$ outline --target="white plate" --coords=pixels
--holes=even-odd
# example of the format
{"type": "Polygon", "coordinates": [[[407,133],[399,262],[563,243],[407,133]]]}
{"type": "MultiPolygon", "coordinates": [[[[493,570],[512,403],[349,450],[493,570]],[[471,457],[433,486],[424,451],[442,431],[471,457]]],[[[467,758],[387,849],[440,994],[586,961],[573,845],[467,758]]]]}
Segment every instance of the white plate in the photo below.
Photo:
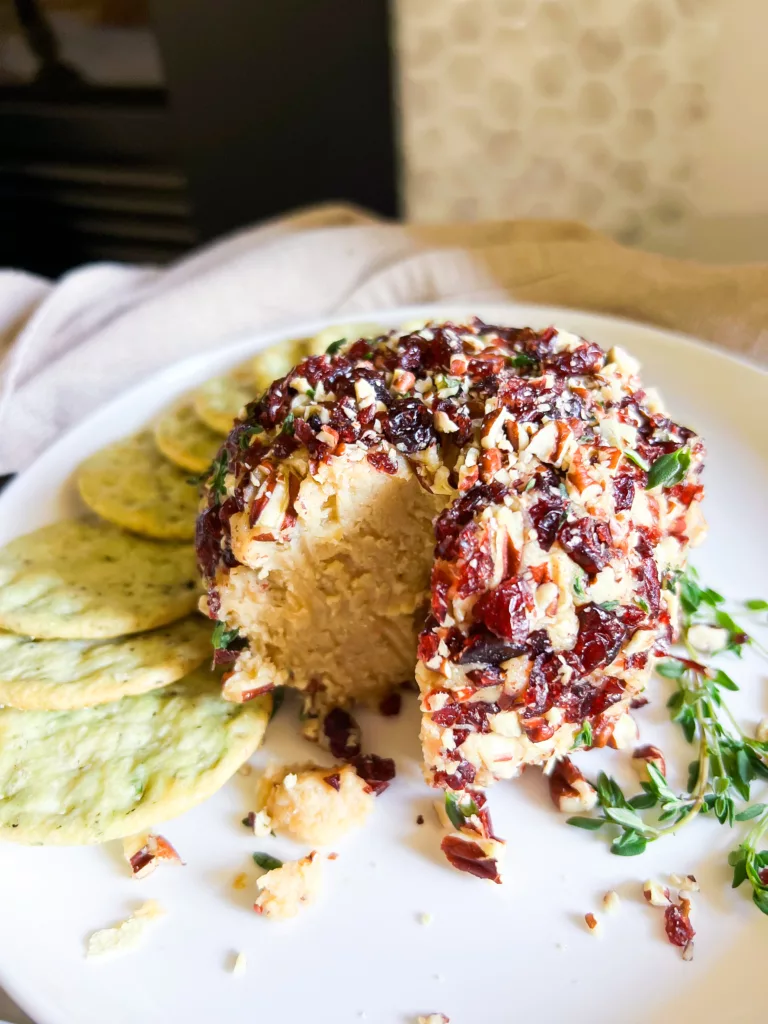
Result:
{"type": "MultiPolygon", "coordinates": [[[[325,865],[324,899],[290,923],[272,923],[252,913],[253,887],[235,891],[231,882],[242,870],[255,875],[249,856],[256,848],[289,857],[297,850],[282,839],[257,840],[241,825],[254,779],[238,776],[214,798],[160,829],[176,846],[188,866],[161,868],[144,882],[129,879],[118,846],[71,849],[0,846],[0,981],[40,1024],[255,1024],[345,1024],[364,1019],[375,1024],[401,1024],[427,1012],[442,1011],[456,1024],[510,1024],[521,1020],[598,1022],[739,1021],[764,1021],[764,968],[768,945],[768,924],[741,891],[730,892],[726,855],[740,840],[744,825],[732,833],[705,819],[631,860],[611,856],[600,837],[567,827],[551,805],[539,772],[492,791],[493,822],[509,842],[506,885],[494,886],[450,870],[437,852],[439,837],[428,790],[420,776],[417,715],[412,708],[395,721],[361,715],[368,748],[397,758],[398,779],[378,801],[371,825],[338,845],[339,858],[325,865]],[[643,904],[640,887],[645,878],[692,871],[702,882],[703,893],[695,900],[696,958],[687,964],[663,937],[662,913],[643,904]],[[104,963],[84,960],[84,940],[91,931],[115,922],[149,896],[159,900],[169,912],[139,951],[104,963]],[[602,940],[585,932],[583,914],[601,911],[601,897],[610,888],[622,895],[620,911],[604,919],[602,940]],[[238,979],[229,974],[233,952],[246,951],[249,971],[238,979]]],[[[746,363],[682,337],[624,321],[561,310],[507,305],[472,309],[490,322],[565,327],[607,346],[618,343],[642,359],[646,383],[660,386],[673,413],[702,432],[709,446],[707,511],[711,537],[695,560],[707,582],[734,599],[766,595],[767,431],[768,375],[746,363]]],[[[78,510],[70,475],[84,456],[146,423],[175,396],[279,338],[312,334],[328,323],[318,322],[242,341],[167,370],[112,402],[60,440],[0,497],[0,542],[78,510]]],[[[663,683],[652,685],[653,704],[638,714],[643,741],[657,742],[669,756],[681,785],[689,755],[665,717],[663,683]]],[[[295,736],[295,704],[288,700],[255,760],[316,757],[316,750],[295,736]]],[[[749,726],[767,712],[764,666],[748,659],[733,672],[745,684],[735,703],[749,726]]],[[[581,755],[590,775],[604,757],[617,777],[629,780],[625,754],[604,752],[581,755]]],[[[365,318],[395,325],[426,313],[424,308],[392,310],[365,318]]],[[[469,311],[445,306],[427,312],[456,319],[469,311]]]]}

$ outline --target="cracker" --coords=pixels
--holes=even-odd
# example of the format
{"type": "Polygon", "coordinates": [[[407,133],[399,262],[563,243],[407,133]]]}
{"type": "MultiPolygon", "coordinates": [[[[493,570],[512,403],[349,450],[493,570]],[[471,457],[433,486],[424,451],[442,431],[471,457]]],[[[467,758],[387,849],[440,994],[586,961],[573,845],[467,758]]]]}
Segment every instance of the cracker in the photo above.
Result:
{"type": "Polygon", "coordinates": [[[84,641],[74,640],[35,640],[10,633],[0,633],[0,704],[27,710],[69,710],[109,702],[169,685],[208,660],[211,655],[211,623],[201,616],[194,615],[157,630],[111,640],[84,641]]]}
{"type": "Polygon", "coordinates": [[[85,709],[66,711],[21,711],[10,708],[0,709],[0,838],[30,844],[84,844],[108,841],[145,830],[182,813],[212,795],[255,750],[263,738],[272,702],[268,696],[240,705],[222,700],[218,676],[199,668],[184,679],[162,689],[85,709]]]}
{"type": "Polygon", "coordinates": [[[261,393],[275,380],[287,374],[289,370],[304,358],[307,353],[306,345],[308,339],[287,340],[262,351],[253,357],[251,367],[257,392],[261,393]]]}
{"type": "Polygon", "coordinates": [[[68,520],[42,528],[14,540],[0,551],[0,627],[29,637],[49,639],[98,639],[125,635],[159,627],[184,617],[194,610],[200,589],[193,546],[145,539],[129,534],[108,523],[68,520]]]}
{"type": "Polygon", "coordinates": [[[355,323],[329,327],[324,329],[306,343],[306,349],[309,355],[321,355],[325,353],[330,345],[337,342],[355,341],[361,338],[376,338],[387,332],[379,325],[371,323],[355,323]]]}
{"type": "Polygon", "coordinates": [[[197,416],[190,401],[186,399],[165,412],[156,423],[154,429],[155,443],[162,454],[174,464],[192,473],[202,473],[207,470],[222,443],[222,437],[203,423],[197,416]]]}
{"type": "Polygon", "coordinates": [[[206,382],[191,396],[195,414],[204,424],[217,433],[227,436],[244,406],[256,397],[251,375],[236,372],[224,377],[218,377],[206,382]]]}
{"type": "Polygon", "coordinates": [[[193,538],[199,498],[198,488],[189,481],[189,473],[172,464],[158,452],[153,436],[148,430],[135,436],[117,442],[94,454],[81,465],[77,478],[78,488],[85,503],[102,518],[131,531],[157,539],[188,540],[193,538]]]}

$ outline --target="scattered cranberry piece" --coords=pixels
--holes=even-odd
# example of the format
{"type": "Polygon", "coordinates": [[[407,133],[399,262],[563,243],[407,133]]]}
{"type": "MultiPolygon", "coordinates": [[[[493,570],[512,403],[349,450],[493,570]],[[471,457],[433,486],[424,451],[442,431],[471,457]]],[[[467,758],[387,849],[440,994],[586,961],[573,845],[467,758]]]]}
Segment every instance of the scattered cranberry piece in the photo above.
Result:
{"type": "Polygon", "coordinates": [[[323,723],[323,730],[328,740],[331,753],[337,758],[351,759],[360,754],[361,746],[361,733],[358,724],[349,712],[342,708],[334,708],[326,716],[323,723]]]}
{"type": "Polygon", "coordinates": [[[613,489],[615,508],[616,513],[631,509],[634,500],[635,486],[633,478],[626,474],[617,477],[613,482],[613,489]]]}
{"type": "Polygon", "coordinates": [[[671,944],[684,948],[696,935],[688,916],[688,909],[687,900],[679,907],[672,904],[665,909],[665,928],[668,939],[671,944]]]}
{"type": "Polygon", "coordinates": [[[396,767],[393,759],[381,757],[374,754],[359,754],[351,760],[358,775],[377,796],[381,794],[395,777],[396,773],[396,767]]]}
{"type": "Polygon", "coordinates": [[[496,860],[487,856],[480,846],[475,841],[448,834],[441,842],[441,847],[446,857],[453,867],[477,877],[500,883],[501,881],[496,860]]]}
{"type": "Polygon", "coordinates": [[[396,475],[398,468],[395,460],[391,458],[388,452],[374,452],[367,454],[366,459],[375,469],[388,475],[396,475]]]}
{"type": "Polygon", "coordinates": [[[400,712],[402,704],[402,697],[401,693],[397,691],[393,691],[381,700],[379,704],[379,710],[382,715],[388,717],[392,717],[397,716],[400,712]]]}
{"type": "Polygon", "coordinates": [[[332,788],[339,793],[341,787],[340,774],[338,773],[334,773],[325,777],[324,776],[324,781],[332,788]]]}
{"type": "Polygon", "coordinates": [[[423,815],[419,814],[417,817],[416,822],[419,825],[423,825],[425,820],[423,815]]]}
{"type": "Polygon", "coordinates": [[[548,494],[540,499],[530,508],[529,513],[538,537],[539,544],[544,551],[549,551],[556,538],[563,519],[566,508],[566,503],[562,496],[548,494]]]}

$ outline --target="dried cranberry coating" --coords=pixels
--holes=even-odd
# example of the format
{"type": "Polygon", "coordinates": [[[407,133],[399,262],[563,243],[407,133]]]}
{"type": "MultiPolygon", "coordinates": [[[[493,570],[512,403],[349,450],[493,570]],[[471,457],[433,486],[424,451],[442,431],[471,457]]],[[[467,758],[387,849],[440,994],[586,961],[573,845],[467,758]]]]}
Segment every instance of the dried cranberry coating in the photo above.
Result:
{"type": "Polygon", "coordinates": [[[627,634],[627,628],[617,615],[595,604],[589,604],[580,607],[577,612],[579,631],[573,651],[581,663],[583,674],[589,674],[599,667],[608,665],[615,659],[627,634]]]}
{"type": "Polygon", "coordinates": [[[393,458],[391,458],[388,452],[373,452],[366,455],[366,458],[369,464],[379,471],[391,475],[396,475],[398,469],[397,464],[393,458]]]}
{"type": "Polygon", "coordinates": [[[562,376],[575,376],[592,375],[599,371],[605,363],[606,356],[602,348],[596,344],[587,342],[572,351],[566,351],[544,358],[544,369],[562,376]]]}
{"type": "Polygon", "coordinates": [[[342,708],[334,708],[326,716],[323,722],[323,730],[329,744],[329,748],[333,756],[349,760],[360,754],[361,746],[361,732],[358,724],[349,712],[342,708]]]}
{"type": "Polygon", "coordinates": [[[332,788],[339,793],[341,786],[341,778],[339,773],[334,773],[324,777],[323,780],[332,788]]]}
{"type": "Polygon", "coordinates": [[[476,770],[474,766],[467,761],[461,761],[454,772],[451,773],[439,770],[434,773],[433,783],[437,786],[446,786],[451,789],[457,791],[465,788],[473,782],[476,774],[476,770]]]}
{"type": "Polygon", "coordinates": [[[548,494],[539,499],[528,511],[537,534],[539,544],[543,550],[548,552],[552,546],[564,521],[567,502],[559,495],[552,495],[548,494]]]}
{"type": "Polygon", "coordinates": [[[501,503],[507,493],[507,487],[497,482],[489,484],[477,484],[445,509],[439,516],[435,524],[435,537],[437,542],[435,552],[437,557],[450,558],[455,555],[455,544],[464,526],[470,523],[476,514],[487,507],[501,503]]]}
{"type": "Polygon", "coordinates": [[[482,596],[474,606],[474,617],[500,638],[511,642],[516,646],[524,643],[529,633],[528,613],[533,609],[533,596],[529,584],[522,578],[512,578],[503,581],[500,585],[482,596]]]}
{"type": "Polygon", "coordinates": [[[432,412],[417,398],[406,398],[393,405],[384,421],[384,434],[389,441],[404,452],[411,453],[424,450],[437,441],[437,437],[434,429],[432,412]]]}
{"type": "Polygon", "coordinates": [[[628,511],[632,506],[634,500],[635,488],[635,483],[631,476],[625,474],[614,479],[613,484],[614,503],[616,512],[628,511]]]}
{"type": "Polygon", "coordinates": [[[394,760],[373,754],[359,754],[351,760],[356,773],[377,796],[387,788],[396,775],[396,768],[394,760]]]}
{"type": "Polygon", "coordinates": [[[453,835],[448,835],[441,841],[441,848],[446,857],[453,867],[479,878],[485,879],[500,883],[501,881],[496,860],[487,856],[479,844],[472,840],[453,835]]]}
{"type": "Polygon", "coordinates": [[[559,530],[558,541],[574,562],[582,568],[590,575],[594,576],[608,564],[612,554],[610,529],[607,523],[592,517],[583,517],[572,523],[566,522],[559,530]]]}
{"type": "Polygon", "coordinates": [[[459,664],[476,664],[490,666],[498,666],[509,659],[524,653],[526,649],[525,644],[518,644],[506,642],[486,632],[470,636],[458,660],[459,664]]]}

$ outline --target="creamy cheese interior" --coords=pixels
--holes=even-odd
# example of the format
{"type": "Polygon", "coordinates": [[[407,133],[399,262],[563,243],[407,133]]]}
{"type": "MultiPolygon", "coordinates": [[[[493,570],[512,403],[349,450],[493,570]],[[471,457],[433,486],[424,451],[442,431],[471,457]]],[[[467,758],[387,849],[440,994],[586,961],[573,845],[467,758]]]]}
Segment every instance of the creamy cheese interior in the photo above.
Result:
{"type": "Polygon", "coordinates": [[[289,539],[279,543],[255,540],[243,513],[232,521],[232,551],[242,564],[230,570],[220,581],[221,616],[250,639],[225,685],[225,696],[237,700],[262,687],[287,684],[309,693],[316,709],[358,702],[376,703],[402,682],[413,679],[417,638],[424,616],[434,544],[432,521],[447,499],[425,492],[404,459],[395,475],[379,472],[352,451],[349,458],[321,465],[315,476],[308,476],[297,452],[284,467],[302,480],[295,503],[297,523],[289,539]]]}

